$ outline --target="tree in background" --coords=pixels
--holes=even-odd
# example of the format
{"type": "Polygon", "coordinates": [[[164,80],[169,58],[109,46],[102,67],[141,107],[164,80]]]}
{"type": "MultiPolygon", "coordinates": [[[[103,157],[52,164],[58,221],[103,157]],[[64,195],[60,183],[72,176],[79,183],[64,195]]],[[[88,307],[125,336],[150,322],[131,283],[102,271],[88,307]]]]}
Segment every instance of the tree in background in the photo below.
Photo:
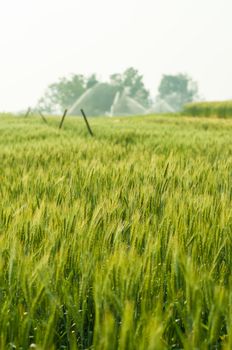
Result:
{"type": "Polygon", "coordinates": [[[60,78],[58,82],[49,85],[44,95],[38,102],[37,107],[42,111],[49,113],[55,113],[60,112],[69,107],[73,105],[73,104],[77,99],[79,97],[89,88],[93,87],[98,81],[95,74],[93,74],[89,77],[85,78],[83,75],[79,75],[73,74],[68,78],[64,77],[60,78]]]}
{"type": "Polygon", "coordinates": [[[91,88],[99,82],[97,79],[96,74],[93,74],[87,78],[86,81],[86,89],[87,89],[91,88]]]}
{"type": "Polygon", "coordinates": [[[134,98],[137,101],[141,103],[144,107],[148,107],[150,102],[149,100],[149,96],[150,96],[149,92],[145,87],[143,81],[143,76],[139,74],[138,70],[132,67],[131,67],[127,69],[121,74],[114,74],[110,76],[110,83],[113,85],[118,87],[118,89],[122,91],[122,90],[126,89],[130,97],[134,98]]]}
{"type": "MultiPolygon", "coordinates": [[[[65,109],[71,107],[76,101],[86,90],[91,88],[98,83],[96,75],[95,73],[88,77],[81,75],[72,74],[69,78],[64,77],[59,79],[59,81],[48,86],[43,97],[38,102],[37,108],[47,113],[60,113],[65,109]]],[[[144,88],[143,77],[136,69],[131,67],[126,70],[121,74],[114,74],[110,76],[110,82],[102,85],[102,95],[96,97],[99,101],[95,101],[91,100],[89,103],[89,108],[91,108],[91,102],[94,107],[97,103],[98,106],[101,101],[102,110],[97,110],[98,113],[104,113],[109,110],[109,103],[111,106],[113,100],[112,93],[113,92],[126,90],[129,95],[130,96],[139,102],[145,107],[149,107],[149,91],[144,88]]],[[[93,107],[91,110],[94,115],[93,107]]]]}
{"type": "Polygon", "coordinates": [[[198,97],[198,87],[197,83],[192,80],[188,75],[184,74],[180,74],[176,75],[163,75],[163,76],[158,89],[159,93],[158,98],[163,100],[169,104],[175,111],[181,110],[184,105],[197,99],[198,97]]]}

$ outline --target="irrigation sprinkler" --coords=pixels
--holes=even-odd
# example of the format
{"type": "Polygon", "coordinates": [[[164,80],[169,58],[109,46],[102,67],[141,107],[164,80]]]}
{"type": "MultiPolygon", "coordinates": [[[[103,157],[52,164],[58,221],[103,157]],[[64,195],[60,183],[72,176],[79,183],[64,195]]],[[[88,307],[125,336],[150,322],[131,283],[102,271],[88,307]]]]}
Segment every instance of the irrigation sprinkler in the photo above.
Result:
{"type": "Polygon", "coordinates": [[[65,110],[60,123],[59,125],[59,129],[61,129],[65,118],[67,114],[67,110],[68,111],[66,108],[65,110]]]}
{"type": "Polygon", "coordinates": [[[39,110],[38,111],[38,112],[42,119],[47,125],[48,123],[42,112],[39,110]]]}
{"type": "Polygon", "coordinates": [[[87,118],[83,109],[80,110],[84,119],[88,130],[91,136],[93,137],[94,135],[92,131],[88,122],[87,118]]]}
{"type": "Polygon", "coordinates": [[[25,118],[28,117],[31,111],[31,108],[29,107],[25,115],[24,116],[25,118]]]}

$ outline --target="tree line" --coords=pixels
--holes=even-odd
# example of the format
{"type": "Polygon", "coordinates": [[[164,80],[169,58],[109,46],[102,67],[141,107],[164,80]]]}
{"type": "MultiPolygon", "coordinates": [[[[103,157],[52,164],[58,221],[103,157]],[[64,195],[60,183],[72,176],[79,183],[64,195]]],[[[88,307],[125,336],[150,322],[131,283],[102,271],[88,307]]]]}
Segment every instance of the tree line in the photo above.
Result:
{"type": "MultiPolygon", "coordinates": [[[[164,101],[171,107],[173,111],[178,111],[187,103],[197,100],[198,96],[198,85],[193,79],[186,74],[168,75],[163,75],[158,88],[158,93],[154,101],[151,97],[150,91],[145,86],[142,76],[137,69],[130,67],[122,73],[115,73],[110,76],[108,84],[105,84],[105,89],[108,87],[114,86],[117,91],[122,91],[126,90],[127,94],[149,110],[157,101],[164,101]]],[[[62,77],[56,82],[49,85],[44,94],[39,100],[37,106],[42,111],[48,113],[56,113],[72,106],[79,97],[86,91],[100,82],[95,74],[88,76],[86,76],[79,74],[72,74],[68,77],[62,77]]],[[[107,91],[104,92],[102,98],[107,100],[107,91]]]]}

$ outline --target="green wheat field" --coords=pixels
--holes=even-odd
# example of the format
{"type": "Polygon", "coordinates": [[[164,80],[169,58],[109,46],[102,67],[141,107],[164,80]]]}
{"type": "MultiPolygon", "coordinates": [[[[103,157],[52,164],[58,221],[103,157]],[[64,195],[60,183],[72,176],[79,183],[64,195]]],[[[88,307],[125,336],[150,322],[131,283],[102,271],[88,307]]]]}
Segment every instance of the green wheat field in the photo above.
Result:
{"type": "Polygon", "coordinates": [[[0,119],[0,349],[87,349],[100,350],[221,349],[232,349],[232,120],[167,116],[163,117],[155,116],[127,118],[89,118],[94,134],[93,139],[87,132],[83,119],[67,117],[62,130],[58,129],[60,118],[49,117],[47,126],[40,117],[31,115],[27,118],[2,115],[0,119]]]}

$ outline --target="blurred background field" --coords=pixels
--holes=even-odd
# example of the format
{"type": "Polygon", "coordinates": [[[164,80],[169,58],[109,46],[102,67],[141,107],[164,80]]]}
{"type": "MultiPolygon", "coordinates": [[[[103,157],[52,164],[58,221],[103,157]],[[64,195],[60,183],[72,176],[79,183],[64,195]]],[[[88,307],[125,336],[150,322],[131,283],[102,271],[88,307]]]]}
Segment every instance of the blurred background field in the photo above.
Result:
{"type": "Polygon", "coordinates": [[[184,106],[183,111],[183,115],[193,116],[214,117],[225,118],[232,117],[232,102],[230,99],[229,101],[213,102],[197,102],[188,104],[184,106]]]}

